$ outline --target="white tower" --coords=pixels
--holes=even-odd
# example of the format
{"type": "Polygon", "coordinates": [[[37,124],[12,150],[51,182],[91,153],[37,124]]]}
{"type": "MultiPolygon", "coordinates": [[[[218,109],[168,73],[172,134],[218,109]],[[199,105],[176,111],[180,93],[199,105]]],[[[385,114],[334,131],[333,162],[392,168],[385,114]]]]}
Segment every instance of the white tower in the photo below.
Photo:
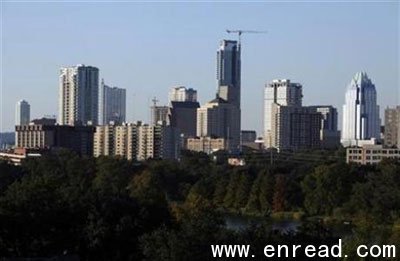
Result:
{"type": "Polygon", "coordinates": [[[377,104],[377,96],[375,86],[368,77],[365,72],[358,72],[353,78],[348,86],[345,97],[345,104],[343,107],[343,122],[341,143],[344,147],[360,145],[369,141],[372,143],[380,138],[380,128],[379,107],[377,104]]]}

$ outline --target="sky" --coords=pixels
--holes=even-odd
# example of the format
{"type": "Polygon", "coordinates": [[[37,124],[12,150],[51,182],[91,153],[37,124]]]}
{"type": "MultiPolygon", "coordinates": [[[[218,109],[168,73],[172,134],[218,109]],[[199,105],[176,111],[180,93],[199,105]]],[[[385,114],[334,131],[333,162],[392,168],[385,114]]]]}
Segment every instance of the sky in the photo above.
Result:
{"type": "Polygon", "coordinates": [[[365,70],[376,86],[382,116],[384,108],[400,104],[399,47],[400,9],[398,1],[388,2],[269,2],[260,3],[254,2],[168,2],[81,2],[77,1],[63,2],[42,1],[38,2],[1,2],[1,96],[0,131],[9,131],[14,129],[15,103],[23,98],[31,104],[31,119],[49,115],[58,115],[58,79],[60,67],[81,64],[96,66],[107,84],[127,89],[127,121],[141,120],[148,122],[151,99],[156,96],[160,105],[167,104],[170,87],[183,85],[197,90],[201,105],[215,97],[216,89],[216,52],[221,39],[236,39],[235,35],[227,34],[225,29],[267,30],[268,34],[243,34],[242,41],[242,129],[256,130],[262,136],[263,112],[263,93],[265,84],[274,79],[290,79],[303,85],[303,105],[332,105],[338,108],[340,122],[346,87],[355,73],[365,70]]]}

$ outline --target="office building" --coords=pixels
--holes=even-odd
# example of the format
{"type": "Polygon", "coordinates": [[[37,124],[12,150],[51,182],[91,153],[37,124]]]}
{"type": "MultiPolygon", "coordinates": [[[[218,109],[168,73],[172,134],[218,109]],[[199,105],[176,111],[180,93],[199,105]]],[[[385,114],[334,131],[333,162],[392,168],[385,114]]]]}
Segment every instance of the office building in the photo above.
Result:
{"type": "Polygon", "coordinates": [[[251,142],[256,142],[254,141],[258,138],[257,137],[256,131],[252,130],[242,130],[241,133],[241,141],[242,143],[251,142]]]}
{"type": "Polygon", "coordinates": [[[385,111],[384,141],[385,146],[389,147],[393,147],[395,146],[399,148],[400,146],[400,106],[397,106],[393,108],[386,108],[385,111]]]}
{"type": "Polygon", "coordinates": [[[315,113],[320,113],[322,117],[321,118],[320,138],[321,144],[321,148],[325,148],[328,149],[333,148],[337,148],[340,144],[340,131],[338,131],[338,116],[337,109],[332,106],[328,105],[320,105],[318,106],[306,106],[309,110],[315,113]]]}
{"type": "Polygon", "coordinates": [[[386,148],[381,145],[363,145],[358,147],[348,147],[346,150],[346,162],[349,163],[353,162],[359,164],[366,165],[377,164],[382,160],[386,158],[400,160],[400,149],[396,148],[386,148]]]}
{"type": "Polygon", "coordinates": [[[172,88],[169,93],[169,102],[197,102],[197,91],[191,88],[187,89],[186,87],[182,86],[178,86],[172,88]]]}
{"type": "Polygon", "coordinates": [[[30,120],[30,105],[27,101],[23,100],[19,100],[16,105],[15,120],[15,125],[25,125],[29,124],[30,120]]]}
{"type": "Polygon", "coordinates": [[[77,66],[61,68],[60,72],[59,81],[59,125],[98,125],[98,120],[99,108],[98,104],[99,84],[99,71],[96,67],[81,65],[77,65],[77,66]]]}
{"type": "Polygon", "coordinates": [[[228,144],[229,150],[239,150],[240,144],[241,116],[241,48],[239,42],[231,40],[222,40],[218,49],[217,54],[217,96],[233,106],[232,114],[229,118],[229,122],[226,123],[227,129],[224,130],[226,136],[219,136],[226,139],[228,144]]]}
{"type": "Polygon", "coordinates": [[[379,107],[377,104],[377,95],[375,86],[365,72],[358,72],[353,78],[347,88],[345,98],[345,103],[343,107],[343,122],[341,142],[343,146],[356,146],[365,141],[372,140],[379,140],[380,136],[380,128],[379,107]]]}
{"type": "Polygon", "coordinates": [[[188,138],[186,142],[186,149],[188,150],[207,153],[208,154],[221,150],[227,150],[227,143],[225,139],[223,138],[203,137],[195,137],[193,138],[188,138]]]}
{"type": "Polygon", "coordinates": [[[125,122],[126,118],[126,90],[121,88],[111,87],[105,84],[103,79],[101,83],[100,93],[99,116],[99,121],[101,125],[105,125],[111,122],[118,124],[125,122]]]}
{"type": "Polygon", "coordinates": [[[151,123],[152,125],[156,125],[160,122],[162,122],[168,125],[170,124],[169,118],[170,108],[171,107],[165,106],[161,106],[153,105],[151,108],[151,123]]]}
{"type": "Polygon", "coordinates": [[[54,150],[56,149],[63,148],[69,149],[81,155],[93,155],[93,141],[94,127],[88,126],[47,125],[39,124],[31,124],[29,125],[24,125],[16,126],[16,147],[21,148],[38,148],[54,150]]]}
{"type": "Polygon", "coordinates": [[[272,125],[269,140],[270,147],[278,149],[279,151],[286,150],[299,150],[320,148],[321,144],[320,135],[322,117],[321,113],[316,112],[307,107],[287,106],[283,106],[275,103],[272,105],[271,118],[272,125]]]}
{"type": "Polygon", "coordinates": [[[181,134],[185,137],[196,137],[197,110],[200,106],[197,101],[171,101],[171,107],[169,113],[170,126],[177,128],[181,134]]]}
{"type": "Polygon", "coordinates": [[[221,40],[219,48],[217,52],[217,78],[218,96],[224,99],[235,106],[240,110],[241,84],[241,53],[240,46],[237,41],[227,40],[221,40]]]}
{"type": "Polygon", "coordinates": [[[282,106],[301,107],[302,105],[302,100],[303,96],[302,91],[302,85],[298,83],[294,83],[287,79],[276,79],[266,85],[264,91],[264,135],[265,145],[267,148],[272,147],[271,140],[271,134],[273,122],[272,119],[272,108],[274,104],[282,106]]]}
{"type": "Polygon", "coordinates": [[[203,137],[222,138],[226,140],[228,150],[238,150],[240,143],[240,126],[238,126],[239,122],[236,120],[239,116],[240,112],[238,108],[232,104],[221,98],[217,97],[204,105],[197,109],[197,137],[203,137]]]}

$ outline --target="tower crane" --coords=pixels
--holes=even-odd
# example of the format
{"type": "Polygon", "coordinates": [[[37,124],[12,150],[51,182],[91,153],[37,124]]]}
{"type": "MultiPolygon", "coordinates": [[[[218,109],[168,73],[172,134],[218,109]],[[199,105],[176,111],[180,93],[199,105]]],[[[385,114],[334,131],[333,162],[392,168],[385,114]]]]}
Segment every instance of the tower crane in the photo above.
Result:
{"type": "Polygon", "coordinates": [[[249,33],[260,34],[267,33],[267,31],[248,30],[231,30],[227,29],[226,32],[229,33],[234,33],[238,34],[239,46],[241,43],[241,35],[244,33],[249,33]]]}

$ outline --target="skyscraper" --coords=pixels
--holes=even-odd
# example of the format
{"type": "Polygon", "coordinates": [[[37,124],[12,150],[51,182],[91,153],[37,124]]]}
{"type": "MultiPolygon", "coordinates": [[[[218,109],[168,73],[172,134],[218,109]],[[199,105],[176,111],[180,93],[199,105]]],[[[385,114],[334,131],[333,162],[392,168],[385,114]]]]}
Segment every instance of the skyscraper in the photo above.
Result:
{"type": "Polygon", "coordinates": [[[106,86],[103,79],[101,83],[100,94],[99,117],[100,123],[105,125],[112,121],[117,124],[120,124],[126,120],[126,90],[121,88],[106,86]]]}
{"type": "Polygon", "coordinates": [[[271,141],[272,121],[273,117],[272,112],[272,106],[275,104],[282,106],[301,107],[302,105],[302,85],[298,83],[294,83],[287,79],[276,79],[271,82],[265,86],[264,95],[264,138],[266,147],[271,147],[272,139],[271,141]]]}
{"type": "Polygon", "coordinates": [[[79,125],[81,124],[85,125],[90,123],[94,125],[98,125],[98,104],[99,82],[99,71],[96,67],[81,65],[76,66],[61,68],[59,80],[59,124],[64,125],[79,125]]]}
{"type": "Polygon", "coordinates": [[[29,124],[30,120],[30,106],[28,102],[24,100],[21,100],[16,103],[15,125],[25,125],[29,124]]]}
{"type": "MultiPolygon", "coordinates": [[[[218,49],[217,54],[217,97],[224,100],[229,104],[233,106],[231,112],[232,117],[227,117],[228,122],[224,125],[230,129],[221,130],[225,133],[225,138],[227,138],[228,147],[235,150],[239,148],[241,124],[241,48],[239,42],[231,40],[222,40],[218,49]]],[[[220,101],[219,104],[223,104],[220,101]]]]}
{"type": "Polygon", "coordinates": [[[220,42],[220,46],[217,52],[217,76],[218,96],[224,99],[228,102],[234,105],[240,109],[241,85],[241,62],[240,57],[241,55],[240,46],[237,41],[229,40],[223,40],[220,42]]]}
{"type": "Polygon", "coordinates": [[[379,107],[377,104],[377,96],[375,86],[365,72],[358,72],[353,78],[347,88],[345,99],[345,103],[343,107],[343,120],[342,137],[341,141],[344,146],[356,146],[361,144],[368,140],[374,139],[378,140],[380,137],[380,128],[379,107]]]}

